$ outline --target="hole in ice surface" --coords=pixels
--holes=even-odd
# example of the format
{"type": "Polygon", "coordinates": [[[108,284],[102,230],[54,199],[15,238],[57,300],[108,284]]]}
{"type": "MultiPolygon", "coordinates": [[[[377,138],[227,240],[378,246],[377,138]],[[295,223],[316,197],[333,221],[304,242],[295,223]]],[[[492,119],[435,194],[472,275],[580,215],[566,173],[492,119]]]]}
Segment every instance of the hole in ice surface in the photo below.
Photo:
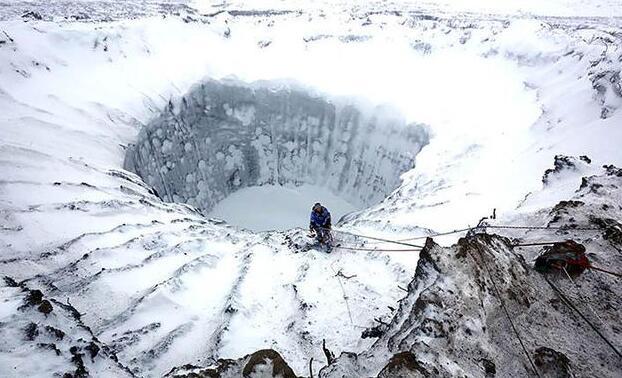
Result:
{"type": "Polygon", "coordinates": [[[355,206],[349,203],[343,198],[336,195],[326,188],[319,186],[305,184],[300,186],[290,186],[268,185],[243,188],[233,193],[217,204],[208,215],[212,217],[224,219],[229,223],[255,231],[278,230],[285,230],[295,227],[307,228],[308,224],[308,216],[314,203],[320,202],[329,209],[335,222],[344,215],[359,209],[355,206]]]}
{"type": "Polygon", "coordinates": [[[428,135],[423,125],[407,124],[400,114],[387,107],[364,107],[344,99],[329,99],[312,95],[303,90],[283,87],[271,88],[268,83],[245,84],[231,81],[222,82],[210,80],[194,86],[176,105],[170,103],[163,113],[140,131],[136,144],[128,148],[124,164],[126,169],[136,172],[167,201],[187,203],[233,224],[255,230],[282,229],[306,225],[309,209],[314,202],[327,203],[335,222],[345,213],[377,203],[400,185],[400,174],[413,168],[416,155],[428,141],[428,135]]]}

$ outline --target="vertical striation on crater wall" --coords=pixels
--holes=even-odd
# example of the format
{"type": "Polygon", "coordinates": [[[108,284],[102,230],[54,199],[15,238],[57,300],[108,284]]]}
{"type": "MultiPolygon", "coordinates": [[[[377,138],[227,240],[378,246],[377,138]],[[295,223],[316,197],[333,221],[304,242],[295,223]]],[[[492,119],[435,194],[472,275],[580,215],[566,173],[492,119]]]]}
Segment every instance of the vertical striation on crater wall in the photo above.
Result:
{"type": "Polygon", "coordinates": [[[280,185],[314,184],[326,187],[356,205],[369,205],[381,200],[400,184],[400,174],[414,167],[416,155],[428,141],[428,135],[423,125],[409,124],[399,115],[384,107],[377,107],[369,112],[348,101],[333,102],[298,89],[272,89],[267,86],[214,81],[210,80],[194,86],[178,105],[169,104],[166,110],[140,132],[136,144],[129,148],[125,160],[125,168],[137,173],[166,200],[186,203],[207,211],[231,193],[243,187],[271,184],[280,185]]]}

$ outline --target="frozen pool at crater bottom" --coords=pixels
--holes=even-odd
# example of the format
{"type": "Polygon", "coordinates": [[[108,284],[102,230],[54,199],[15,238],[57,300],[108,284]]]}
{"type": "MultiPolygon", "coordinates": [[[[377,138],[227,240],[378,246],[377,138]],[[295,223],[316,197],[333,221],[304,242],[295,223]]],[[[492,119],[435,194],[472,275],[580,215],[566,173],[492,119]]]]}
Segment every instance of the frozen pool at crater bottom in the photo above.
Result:
{"type": "Polygon", "coordinates": [[[315,202],[320,202],[330,210],[334,224],[338,221],[340,217],[359,208],[351,204],[324,187],[311,185],[292,186],[265,185],[243,188],[231,194],[215,206],[208,216],[222,219],[233,225],[256,231],[279,230],[284,230],[296,227],[308,227],[311,208],[315,202]]]}

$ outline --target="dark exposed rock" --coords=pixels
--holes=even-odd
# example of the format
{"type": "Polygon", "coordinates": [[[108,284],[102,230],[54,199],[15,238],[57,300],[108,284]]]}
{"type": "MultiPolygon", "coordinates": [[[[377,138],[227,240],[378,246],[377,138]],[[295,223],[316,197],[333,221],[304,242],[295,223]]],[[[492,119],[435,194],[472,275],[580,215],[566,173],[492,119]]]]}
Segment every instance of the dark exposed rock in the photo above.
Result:
{"type": "Polygon", "coordinates": [[[603,185],[599,183],[593,181],[594,176],[590,177],[584,177],[582,178],[582,182],[579,189],[583,189],[587,188],[589,192],[596,193],[598,193],[598,191],[603,185]]]}
{"type": "Polygon", "coordinates": [[[94,360],[94,359],[98,354],[100,350],[100,349],[98,345],[91,341],[85,348],[88,351],[92,361],[94,360]]]}
{"type": "Polygon", "coordinates": [[[24,330],[26,338],[26,339],[31,341],[35,339],[38,335],[39,333],[38,329],[38,325],[35,323],[31,322],[26,326],[24,330]]]}
{"type": "Polygon", "coordinates": [[[383,335],[387,328],[387,324],[378,324],[378,325],[366,329],[362,332],[361,337],[361,338],[365,339],[366,338],[377,338],[383,335]]]}
{"type": "Polygon", "coordinates": [[[43,18],[41,14],[39,12],[30,10],[21,15],[23,19],[27,19],[42,20],[43,18]]]}
{"type": "Polygon", "coordinates": [[[553,176],[567,170],[575,171],[578,169],[577,164],[581,161],[589,164],[588,160],[592,161],[588,157],[584,157],[588,159],[581,158],[580,161],[574,157],[567,156],[563,155],[556,155],[554,158],[554,168],[548,169],[545,172],[543,176],[542,181],[545,185],[549,184],[552,177],[553,176]]]}
{"type": "Polygon", "coordinates": [[[220,372],[217,370],[209,368],[202,368],[191,364],[187,364],[173,369],[165,376],[167,377],[182,378],[220,378],[221,376],[220,372]]]}
{"type": "Polygon", "coordinates": [[[173,368],[172,370],[165,375],[165,377],[178,378],[219,378],[226,374],[229,376],[241,376],[239,370],[236,375],[235,370],[241,369],[240,362],[249,357],[247,356],[240,360],[219,359],[214,366],[207,368],[194,365],[188,364],[173,368]]]}
{"type": "Polygon", "coordinates": [[[534,362],[542,376],[549,378],[567,378],[574,377],[571,371],[570,362],[568,358],[564,354],[547,347],[539,347],[534,354],[534,362]]]}
{"type": "Polygon", "coordinates": [[[253,377],[256,370],[260,365],[265,365],[269,363],[272,365],[272,376],[275,377],[279,376],[283,378],[295,378],[296,376],[293,371],[280,355],[279,353],[272,349],[265,349],[256,352],[250,355],[250,358],[244,367],[242,373],[243,377],[253,377]]]}
{"type": "Polygon", "coordinates": [[[616,108],[606,104],[605,98],[611,93],[618,97],[622,97],[622,87],[620,77],[620,70],[606,70],[597,73],[591,78],[592,82],[592,87],[596,90],[597,96],[596,96],[602,106],[601,113],[601,118],[608,118],[616,109],[616,108]]]}
{"type": "Polygon", "coordinates": [[[24,302],[23,306],[33,306],[41,304],[43,299],[43,294],[40,290],[34,289],[36,290],[29,290],[28,294],[24,300],[24,302]]]}
{"type": "Polygon", "coordinates": [[[444,324],[434,319],[427,318],[422,321],[420,328],[421,332],[429,337],[436,338],[442,337],[446,337],[447,333],[444,328],[444,324]]]}
{"type": "MultiPolygon", "coordinates": [[[[428,376],[519,377],[532,376],[534,372],[517,338],[516,332],[520,335],[533,361],[536,345],[560,352],[561,356],[543,349],[539,351],[539,372],[542,377],[561,376],[567,371],[567,359],[573,362],[574,376],[589,376],[595,366],[606,374],[619,370],[622,366],[603,351],[603,341],[587,325],[572,317],[569,309],[541,275],[535,274],[519,251],[511,246],[510,239],[494,235],[478,234],[460,240],[456,246],[444,249],[429,239],[421,252],[414,279],[408,286],[408,294],[400,303],[393,320],[371,349],[358,357],[345,360],[340,356],[333,364],[320,371],[320,377],[364,376],[363,372],[377,367],[367,363],[368,359],[381,358],[388,353],[398,354],[406,350],[411,352],[410,360],[415,360],[423,370],[413,373],[406,369],[388,372],[387,367],[383,368],[380,377],[404,376],[428,376]],[[559,336],[550,338],[551,329],[559,336]],[[580,343],[568,342],[580,338],[580,343]],[[491,349],[495,351],[494,358],[490,354],[491,349]]],[[[588,286],[597,285],[590,293],[598,293],[598,300],[591,301],[591,305],[601,309],[602,313],[611,314],[602,303],[617,306],[621,298],[609,287],[610,281],[596,281],[589,283],[582,281],[582,290],[588,290],[588,286]]],[[[592,204],[567,201],[556,210],[568,211],[571,216],[585,218],[585,212],[592,208],[592,204]]],[[[617,324],[618,317],[613,314],[609,324],[617,324]]],[[[528,253],[537,254],[537,249],[531,248],[528,253]]]]}
{"type": "Polygon", "coordinates": [[[36,345],[41,348],[54,351],[57,356],[61,356],[62,354],[62,353],[55,344],[51,343],[40,343],[36,345]]]}
{"type": "MultiPolygon", "coordinates": [[[[90,376],[87,370],[83,360],[84,354],[80,353],[80,349],[76,346],[72,346],[70,349],[70,353],[72,354],[71,362],[76,366],[76,370],[74,372],[70,377],[75,378],[85,378],[90,376]]],[[[66,373],[65,376],[66,376],[71,373],[66,373]]]]}
{"type": "Polygon", "coordinates": [[[54,336],[59,340],[63,340],[65,336],[65,332],[64,332],[61,330],[51,326],[47,325],[46,327],[45,325],[45,330],[50,334],[54,336]]]}
{"type": "Polygon", "coordinates": [[[568,201],[561,201],[553,207],[553,208],[550,213],[552,215],[555,213],[559,213],[563,211],[567,212],[569,208],[576,208],[584,205],[584,202],[580,201],[572,200],[568,201]]]}
{"type": "Polygon", "coordinates": [[[47,300],[43,300],[39,305],[37,309],[38,309],[38,311],[43,313],[46,315],[47,315],[53,311],[53,307],[51,303],[47,300]]]}
{"type": "Polygon", "coordinates": [[[496,374],[496,366],[493,361],[484,358],[481,360],[484,370],[486,378],[487,377],[494,377],[496,374]]]}
{"type": "Polygon", "coordinates": [[[19,284],[12,278],[8,276],[4,276],[3,278],[5,283],[8,287],[19,287],[19,284]]]}
{"type": "Polygon", "coordinates": [[[579,156],[579,159],[589,164],[591,164],[592,160],[587,156],[586,155],[583,155],[579,156]]]}
{"type": "Polygon", "coordinates": [[[613,165],[605,165],[602,167],[606,170],[606,174],[609,176],[613,176],[622,177],[622,168],[618,168],[613,165]]]}
{"type": "Polygon", "coordinates": [[[594,216],[590,216],[590,222],[591,222],[604,230],[603,237],[607,240],[618,245],[622,245],[622,224],[614,219],[608,218],[601,218],[594,216]]]}
{"type": "Polygon", "coordinates": [[[67,302],[66,304],[59,301],[57,301],[53,300],[55,304],[56,305],[60,307],[64,310],[69,312],[69,313],[75,320],[79,321],[81,320],[81,316],[82,314],[72,305],[71,304],[67,298],[67,302]]]}
{"type": "Polygon", "coordinates": [[[211,366],[207,368],[189,364],[176,367],[167,373],[164,377],[187,378],[213,378],[226,376],[229,377],[266,377],[270,376],[275,377],[291,378],[296,376],[293,371],[280,355],[280,354],[272,349],[264,349],[236,360],[226,359],[221,359],[211,366]]]}
{"type": "Polygon", "coordinates": [[[408,378],[429,377],[430,375],[420,364],[413,353],[407,351],[405,352],[398,353],[393,356],[388,363],[381,371],[378,376],[378,378],[408,378]]]}

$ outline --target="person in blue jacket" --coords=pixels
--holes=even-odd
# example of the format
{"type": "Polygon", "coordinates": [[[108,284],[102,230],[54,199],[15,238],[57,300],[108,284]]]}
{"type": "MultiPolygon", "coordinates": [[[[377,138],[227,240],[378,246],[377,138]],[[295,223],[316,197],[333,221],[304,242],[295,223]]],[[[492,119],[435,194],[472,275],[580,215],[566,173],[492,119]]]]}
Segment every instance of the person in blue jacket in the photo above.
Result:
{"type": "Polygon", "coordinates": [[[331,239],[330,237],[331,221],[331,216],[329,211],[323,206],[319,203],[315,203],[312,209],[310,217],[310,224],[309,226],[310,232],[315,232],[316,238],[319,243],[329,243],[331,239]]]}

